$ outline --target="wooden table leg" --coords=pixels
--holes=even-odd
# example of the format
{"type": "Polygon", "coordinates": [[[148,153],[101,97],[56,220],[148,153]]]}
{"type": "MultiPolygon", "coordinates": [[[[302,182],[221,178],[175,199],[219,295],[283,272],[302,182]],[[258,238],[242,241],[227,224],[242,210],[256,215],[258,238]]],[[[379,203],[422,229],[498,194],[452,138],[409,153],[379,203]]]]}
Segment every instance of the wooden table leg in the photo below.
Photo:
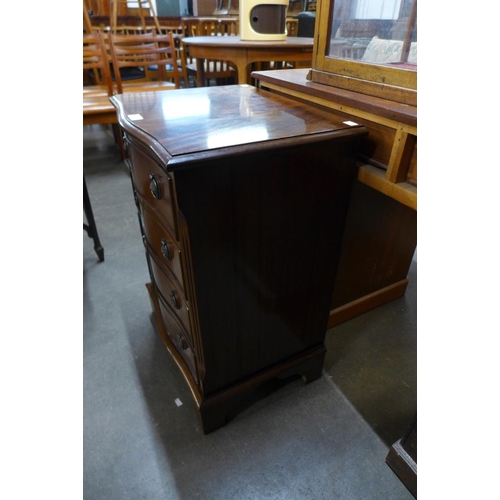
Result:
{"type": "Polygon", "coordinates": [[[89,237],[93,239],[94,243],[94,249],[98,257],[99,262],[104,261],[104,250],[100,242],[93,214],[93,212],[90,200],[88,193],[85,177],[83,175],[83,202],[84,212],[86,216],[88,224],[83,223],[83,228],[87,233],[89,237]]]}
{"type": "Polygon", "coordinates": [[[236,64],[238,80],[238,84],[244,84],[251,83],[248,81],[247,68],[247,62],[245,61],[237,61],[236,64]]]}
{"type": "Polygon", "coordinates": [[[197,87],[203,87],[205,84],[205,60],[201,58],[197,58],[196,60],[197,72],[197,87]]]}

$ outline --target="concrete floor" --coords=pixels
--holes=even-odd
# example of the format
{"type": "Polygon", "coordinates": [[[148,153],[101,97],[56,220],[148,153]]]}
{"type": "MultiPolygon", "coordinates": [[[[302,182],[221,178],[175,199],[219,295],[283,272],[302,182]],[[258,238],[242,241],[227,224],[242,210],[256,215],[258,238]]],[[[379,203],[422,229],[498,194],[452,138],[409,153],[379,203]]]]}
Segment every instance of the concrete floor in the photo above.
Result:
{"type": "Polygon", "coordinates": [[[269,383],[255,393],[250,404],[222,429],[205,436],[199,428],[188,387],[156,333],[146,288],[148,273],[128,172],[117,153],[111,132],[100,126],[84,127],[84,171],[100,237],[105,253],[105,261],[99,264],[91,239],[83,232],[84,406],[84,496],[85,500],[192,499],[215,500],[313,500],[330,499],[353,500],[404,500],[413,498],[384,461],[390,445],[402,436],[416,411],[416,257],[411,265],[409,286],[405,296],[328,331],[326,344],[328,349],[322,378],[307,386],[298,379],[269,383]]]}

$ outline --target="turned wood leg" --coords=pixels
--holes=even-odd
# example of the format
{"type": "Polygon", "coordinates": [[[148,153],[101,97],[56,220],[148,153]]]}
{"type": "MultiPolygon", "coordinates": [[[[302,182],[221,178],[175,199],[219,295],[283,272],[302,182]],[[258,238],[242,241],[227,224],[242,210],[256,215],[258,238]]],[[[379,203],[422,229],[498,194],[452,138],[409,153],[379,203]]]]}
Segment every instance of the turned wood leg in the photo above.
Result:
{"type": "Polygon", "coordinates": [[[93,239],[94,245],[94,249],[98,257],[99,262],[104,261],[104,250],[100,242],[93,214],[93,212],[86,184],[85,177],[83,177],[83,202],[84,212],[87,219],[88,224],[83,224],[83,228],[87,233],[89,237],[93,239]]]}

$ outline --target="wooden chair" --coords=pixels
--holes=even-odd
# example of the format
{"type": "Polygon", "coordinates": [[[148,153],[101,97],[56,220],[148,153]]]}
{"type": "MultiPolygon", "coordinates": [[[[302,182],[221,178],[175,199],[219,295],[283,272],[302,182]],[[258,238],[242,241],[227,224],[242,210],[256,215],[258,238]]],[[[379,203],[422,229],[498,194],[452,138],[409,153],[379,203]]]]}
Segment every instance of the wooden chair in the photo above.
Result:
{"type": "Polygon", "coordinates": [[[286,24],[287,36],[295,37],[298,36],[298,29],[299,23],[298,19],[293,19],[287,18],[286,20],[286,24]]]}
{"type": "Polygon", "coordinates": [[[115,140],[122,158],[125,157],[121,131],[118,122],[116,110],[108,98],[114,93],[113,85],[110,72],[109,61],[104,42],[103,35],[97,32],[83,35],[83,72],[91,71],[95,72],[95,80],[97,83],[93,85],[83,85],[83,125],[102,124],[111,125],[113,129],[115,140]]]}
{"type": "MultiPolygon", "coordinates": [[[[103,82],[102,84],[90,85],[83,85],[83,125],[100,124],[111,124],[114,128],[116,141],[118,130],[118,121],[115,109],[109,100],[113,90],[107,57],[101,33],[93,33],[89,25],[84,28],[91,31],[83,35],[83,72],[90,71],[97,73],[96,79],[103,82]]],[[[83,181],[83,208],[87,223],[83,222],[83,228],[94,243],[94,249],[100,262],[104,261],[104,250],[100,241],[84,176],[83,181]]],[[[121,153],[124,158],[122,142],[117,143],[122,145],[121,153]]]]}
{"type": "Polygon", "coordinates": [[[227,18],[205,17],[207,18],[199,17],[197,23],[191,25],[191,29],[190,36],[233,36],[238,35],[239,29],[239,18],[227,18]]]}
{"type": "Polygon", "coordinates": [[[182,39],[184,35],[183,26],[180,22],[178,25],[168,25],[160,23],[160,33],[163,35],[170,33],[172,33],[176,53],[177,63],[181,78],[184,82],[185,89],[189,87],[189,80],[188,76],[187,67],[189,57],[185,56],[184,52],[185,48],[182,43],[182,39]]]}
{"type": "Polygon", "coordinates": [[[89,12],[90,10],[88,4],[86,0],[83,0],[83,24],[84,30],[87,34],[91,34],[93,30],[92,25],[90,18],[89,12]]]}
{"type": "MultiPolygon", "coordinates": [[[[153,18],[154,28],[159,34],[161,31],[160,25],[153,5],[149,0],[136,0],[138,5],[137,12],[140,19],[140,25],[145,32],[147,28],[147,23],[145,13],[149,16],[153,18]]],[[[111,0],[111,17],[110,21],[111,27],[111,32],[115,33],[117,28],[117,24],[119,5],[122,4],[128,11],[128,0],[111,0]]]]}
{"type": "Polygon", "coordinates": [[[121,94],[125,92],[141,92],[176,89],[180,88],[180,76],[172,33],[164,35],[158,35],[154,32],[138,35],[117,35],[110,32],[108,36],[108,41],[116,84],[116,93],[121,94]],[[121,70],[125,68],[139,68],[142,74],[141,79],[122,81],[121,70]]]}
{"type": "MultiPolygon", "coordinates": [[[[235,36],[238,34],[239,22],[237,18],[221,18],[208,17],[204,18],[198,18],[198,22],[190,25],[190,36],[235,36]]],[[[205,79],[204,86],[209,86],[211,80],[215,80],[216,84],[220,83],[224,84],[235,79],[237,75],[236,69],[228,61],[218,60],[205,60],[204,65],[205,79]]],[[[186,62],[188,75],[192,76],[195,82],[197,81],[197,70],[195,61],[186,62]]]]}
{"type": "Polygon", "coordinates": [[[108,97],[113,94],[112,82],[110,72],[109,64],[102,33],[95,32],[83,35],[83,71],[93,74],[88,78],[94,85],[85,85],[83,88],[84,97],[91,95],[99,95],[108,97]]]}

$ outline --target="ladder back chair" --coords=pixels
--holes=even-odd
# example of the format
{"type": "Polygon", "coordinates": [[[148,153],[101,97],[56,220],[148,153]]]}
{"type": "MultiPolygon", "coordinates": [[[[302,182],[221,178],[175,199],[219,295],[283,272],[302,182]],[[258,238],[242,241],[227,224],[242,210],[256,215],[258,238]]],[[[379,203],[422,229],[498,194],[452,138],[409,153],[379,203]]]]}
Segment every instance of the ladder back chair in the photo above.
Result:
{"type": "Polygon", "coordinates": [[[83,125],[103,124],[112,126],[115,138],[121,157],[125,157],[121,132],[118,122],[116,111],[109,98],[114,92],[110,71],[109,60],[106,50],[103,35],[98,32],[83,35],[83,72],[91,71],[95,72],[96,85],[83,85],[83,125]]]}
{"type": "MultiPolygon", "coordinates": [[[[84,82],[86,72],[90,71],[95,72],[94,81],[102,82],[102,84],[88,85],[83,84],[83,125],[102,124],[112,124],[116,140],[123,158],[124,152],[118,139],[119,129],[116,111],[109,100],[113,92],[108,60],[103,40],[102,34],[97,32],[93,33],[91,29],[85,26],[87,33],[83,33],[83,62],[84,82]]],[[[83,222],[83,228],[94,243],[94,249],[100,262],[104,261],[104,249],[100,241],[86,184],[85,175],[83,175],[83,208],[87,223],[83,222]]]]}
{"type": "MultiPolygon", "coordinates": [[[[229,18],[201,17],[197,22],[190,25],[190,36],[238,36],[239,22],[238,18],[229,18]]],[[[233,65],[227,61],[221,60],[210,60],[206,59],[204,63],[205,80],[204,85],[208,86],[211,80],[215,80],[216,84],[220,83],[224,84],[229,81],[233,81],[236,77],[237,73],[233,65]]],[[[197,74],[196,61],[190,63],[186,63],[188,75],[192,76],[195,82],[197,81],[197,74]]]]}
{"type": "Polygon", "coordinates": [[[172,32],[165,35],[158,35],[154,32],[138,35],[117,35],[110,32],[108,36],[108,44],[110,49],[116,85],[116,92],[120,94],[127,92],[143,92],[161,90],[169,90],[180,88],[180,76],[172,32]],[[141,79],[122,81],[121,70],[125,68],[135,68],[140,70],[142,74],[141,79]]]}
{"type": "MultiPolygon", "coordinates": [[[[136,0],[138,8],[133,10],[137,12],[140,19],[140,25],[145,32],[148,27],[145,15],[153,18],[154,29],[159,33],[162,31],[153,5],[149,0],[136,0]]],[[[119,7],[123,8],[127,13],[129,9],[128,4],[128,0],[111,0],[111,13],[110,26],[111,32],[115,33],[118,27],[118,23],[119,7]]]]}
{"type": "Polygon", "coordinates": [[[198,18],[198,22],[191,25],[191,36],[229,36],[238,35],[239,29],[239,18],[209,18],[211,17],[201,18],[198,18]]]}
{"type": "Polygon", "coordinates": [[[92,73],[91,81],[95,84],[83,86],[84,108],[85,115],[86,98],[100,96],[104,97],[103,102],[107,101],[111,107],[113,107],[109,101],[109,97],[113,94],[113,89],[108,57],[102,34],[98,32],[83,35],[83,71],[92,73]]]}

